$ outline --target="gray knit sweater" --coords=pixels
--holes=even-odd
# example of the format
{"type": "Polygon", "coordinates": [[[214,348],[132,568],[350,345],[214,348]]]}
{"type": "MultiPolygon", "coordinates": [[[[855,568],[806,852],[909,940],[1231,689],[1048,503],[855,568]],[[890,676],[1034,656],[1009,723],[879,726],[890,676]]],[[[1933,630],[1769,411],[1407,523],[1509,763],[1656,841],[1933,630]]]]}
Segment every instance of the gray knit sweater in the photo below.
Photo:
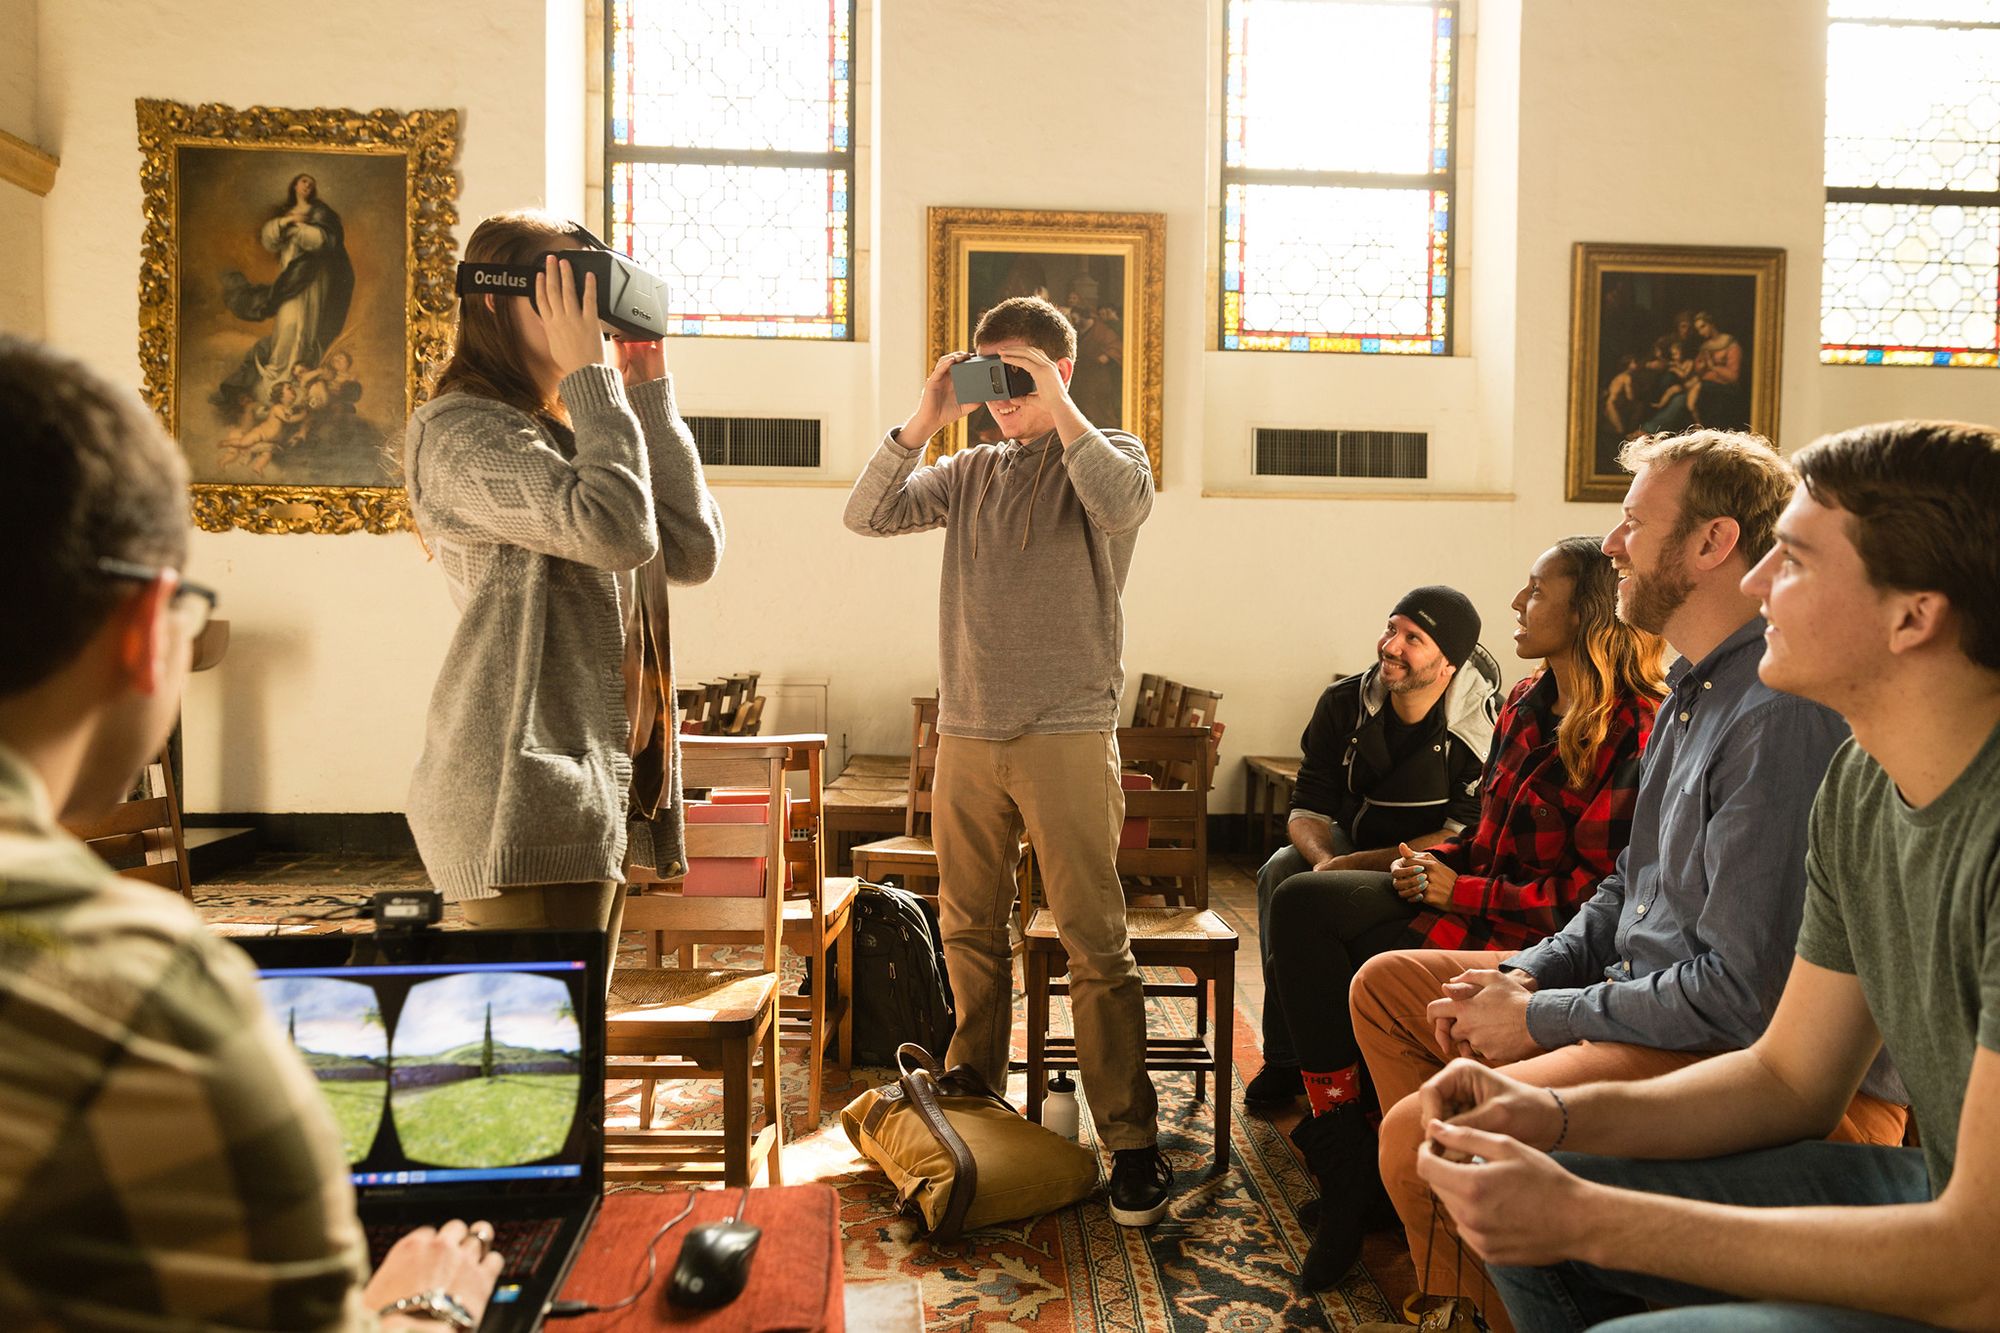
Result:
{"type": "Polygon", "coordinates": [[[622,664],[626,618],[633,598],[633,570],[659,554],[670,583],[697,584],[713,576],[724,543],[721,515],[705,484],[695,443],[674,409],[670,379],[645,383],[628,395],[616,370],[594,365],[571,373],[559,387],[573,426],[574,440],[514,407],[483,397],[448,393],[421,406],[408,425],[405,481],[416,522],[441,564],[461,617],[430,701],[425,742],[408,801],[409,820],[428,875],[449,900],[492,896],[496,886],[622,879],[625,861],[666,869],[683,855],[677,748],[670,754],[666,788],[674,797],[652,821],[625,819],[631,766],[622,664]]]}
{"type": "Polygon", "coordinates": [[[1053,431],[1036,441],[973,446],[920,468],[923,451],[905,449],[892,431],[850,492],[845,525],[863,535],[892,536],[944,527],[946,534],[940,597],[940,734],[1002,741],[1027,734],[1115,730],[1123,680],[1121,599],[1139,528],[1150,513],[1155,488],[1144,445],[1128,432],[1092,430],[1064,448],[1053,431]]]}

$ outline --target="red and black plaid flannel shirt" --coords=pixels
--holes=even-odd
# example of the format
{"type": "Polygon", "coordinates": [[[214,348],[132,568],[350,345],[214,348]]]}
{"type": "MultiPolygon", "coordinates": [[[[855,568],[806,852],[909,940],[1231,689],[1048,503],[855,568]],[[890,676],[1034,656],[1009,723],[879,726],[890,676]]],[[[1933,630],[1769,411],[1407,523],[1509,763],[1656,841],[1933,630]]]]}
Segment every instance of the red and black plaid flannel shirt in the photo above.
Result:
{"type": "Polygon", "coordinates": [[[1643,748],[1652,728],[1657,702],[1627,697],[1618,702],[1590,778],[1581,789],[1571,788],[1557,749],[1557,720],[1548,709],[1555,696],[1555,681],[1544,671],[1519,683],[1500,715],[1484,777],[1480,819],[1475,829],[1427,849],[1457,874],[1448,911],[1423,908],[1409,925],[1424,947],[1455,950],[1519,949],[1547,937],[1566,923],[1612,869],[1630,837],[1643,748]]]}

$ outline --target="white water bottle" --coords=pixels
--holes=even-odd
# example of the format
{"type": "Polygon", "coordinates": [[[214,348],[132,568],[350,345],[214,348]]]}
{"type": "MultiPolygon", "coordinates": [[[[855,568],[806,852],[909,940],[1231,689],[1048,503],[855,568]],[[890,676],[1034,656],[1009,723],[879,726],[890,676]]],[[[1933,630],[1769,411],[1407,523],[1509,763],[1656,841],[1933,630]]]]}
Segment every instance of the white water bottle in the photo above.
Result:
{"type": "Polygon", "coordinates": [[[1046,1096],[1041,1109],[1041,1122],[1044,1127],[1071,1141],[1077,1141],[1079,1134],[1079,1109],[1075,1082],[1066,1071],[1058,1071],[1049,1079],[1046,1096]]]}

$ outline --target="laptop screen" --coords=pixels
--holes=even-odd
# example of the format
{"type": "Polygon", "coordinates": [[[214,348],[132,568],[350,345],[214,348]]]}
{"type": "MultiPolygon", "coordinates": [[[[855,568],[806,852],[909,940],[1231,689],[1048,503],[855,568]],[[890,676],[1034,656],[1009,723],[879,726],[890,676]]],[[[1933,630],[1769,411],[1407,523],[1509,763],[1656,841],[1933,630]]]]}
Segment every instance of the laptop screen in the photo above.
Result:
{"type": "Polygon", "coordinates": [[[600,1188],[602,1156],[603,1024],[602,935],[587,933],[454,931],[402,936],[329,936],[239,940],[257,962],[262,999],[316,1078],[337,1123],[357,1191],[367,1197],[410,1197],[440,1192],[538,1194],[600,1188]]]}

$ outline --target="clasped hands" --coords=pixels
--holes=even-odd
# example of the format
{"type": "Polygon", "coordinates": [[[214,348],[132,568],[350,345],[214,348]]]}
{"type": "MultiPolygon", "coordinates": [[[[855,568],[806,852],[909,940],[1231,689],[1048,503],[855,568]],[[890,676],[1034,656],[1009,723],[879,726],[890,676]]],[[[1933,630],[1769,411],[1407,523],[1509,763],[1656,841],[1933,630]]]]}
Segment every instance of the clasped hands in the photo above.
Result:
{"type": "Polygon", "coordinates": [[[1568,1172],[1544,1150],[1562,1134],[1566,1117],[1549,1090],[1512,1079],[1472,1060],[1457,1059],[1424,1084],[1417,1095],[1426,1137],[1418,1150],[1417,1172],[1450,1215],[1458,1235],[1488,1264],[1540,1266],[1580,1256],[1589,1238],[1584,1197],[1597,1188],[1568,1172]]]}
{"type": "Polygon", "coordinates": [[[1529,998],[1537,986],[1534,977],[1526,972],[1481,968],[1464,971],[1444,983],[1442,997],[1429,1003],[1425,1016],[1432,1021],[1438,1050],[1445,1056],[1479,1057],[1493,1064],[1506,1064],[1543,1053],[1527,1027],[1529,998]]]}
{"type": "Polygon", "coordinates": [[[1399,856],[1391,865],[1392,887],[1405,901],[1434,909],[1448,909],[1457,872],[1428,852],[1413,851],[1407,843],[1398,843],[1399,856]]]}

